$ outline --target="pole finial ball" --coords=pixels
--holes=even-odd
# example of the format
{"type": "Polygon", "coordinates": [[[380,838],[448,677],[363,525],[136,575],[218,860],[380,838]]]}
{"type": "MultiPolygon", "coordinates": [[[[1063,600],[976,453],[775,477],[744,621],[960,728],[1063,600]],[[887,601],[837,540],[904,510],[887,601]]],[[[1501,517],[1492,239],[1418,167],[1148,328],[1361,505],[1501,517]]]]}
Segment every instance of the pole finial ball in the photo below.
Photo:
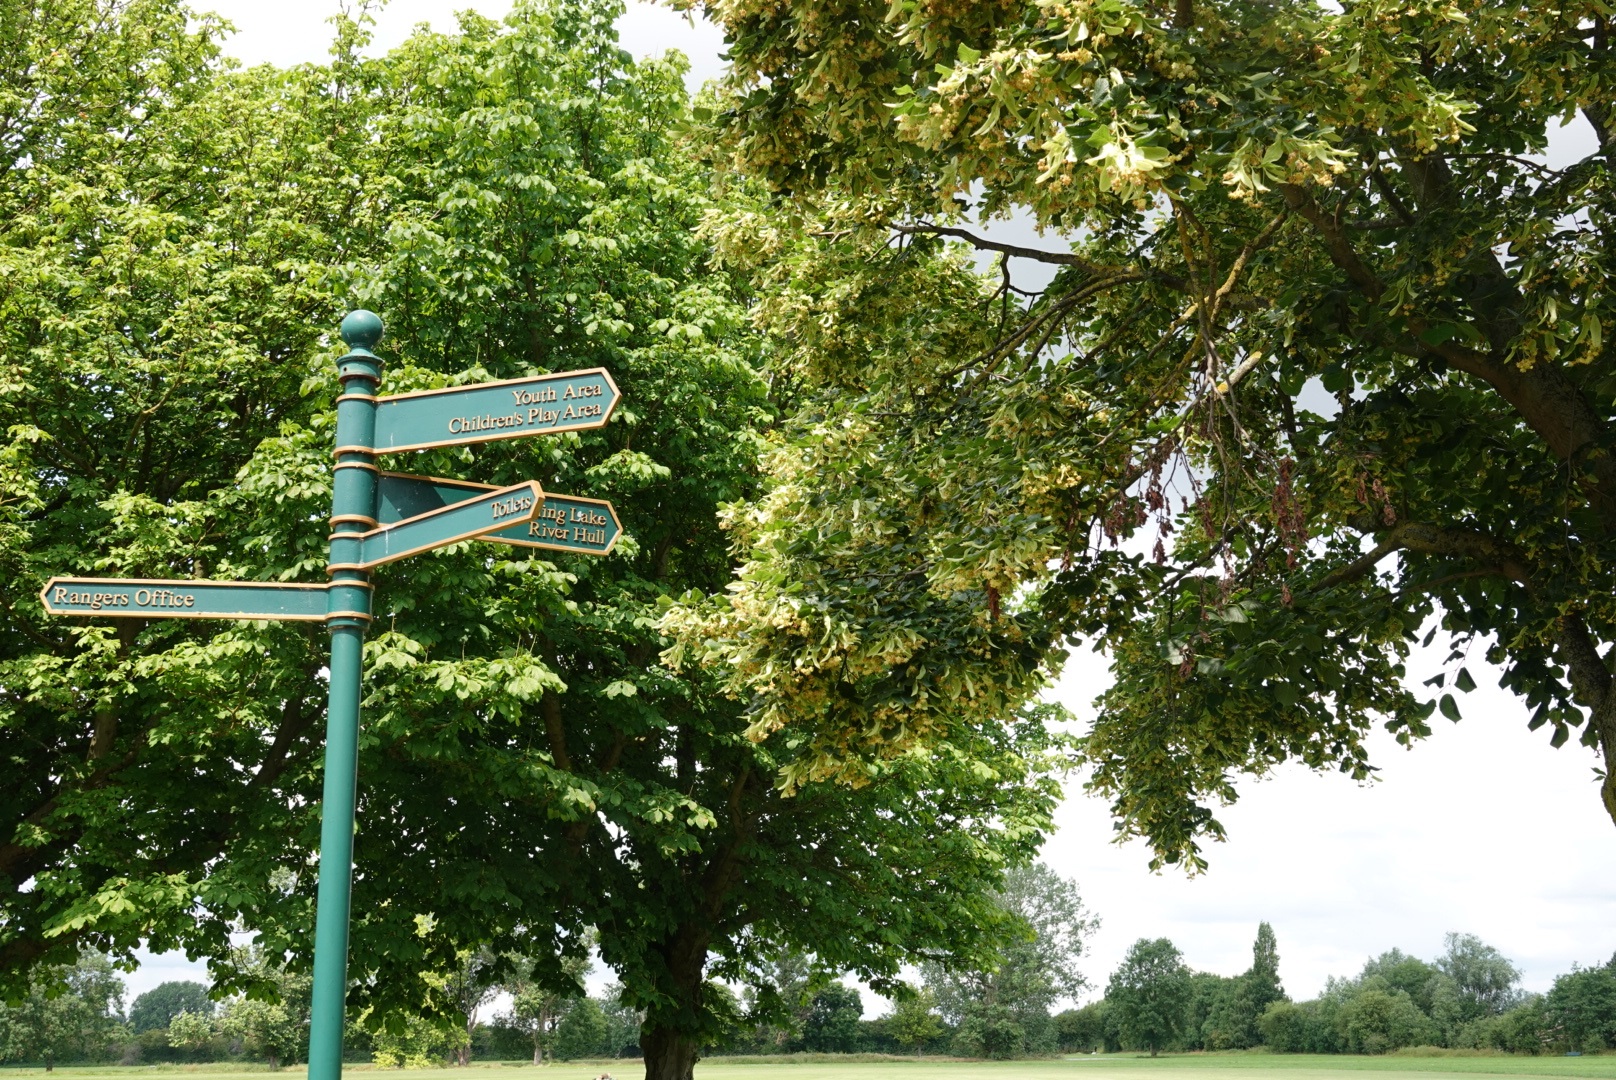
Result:
{"type": "Polygon", "coordinates": [[[378,344],[383,335],[383,324],[379,316],[367,310],[359,309],[351,312],[343,319],[340,328],[340,336],[349,347],[369,349],[378,344]]]}

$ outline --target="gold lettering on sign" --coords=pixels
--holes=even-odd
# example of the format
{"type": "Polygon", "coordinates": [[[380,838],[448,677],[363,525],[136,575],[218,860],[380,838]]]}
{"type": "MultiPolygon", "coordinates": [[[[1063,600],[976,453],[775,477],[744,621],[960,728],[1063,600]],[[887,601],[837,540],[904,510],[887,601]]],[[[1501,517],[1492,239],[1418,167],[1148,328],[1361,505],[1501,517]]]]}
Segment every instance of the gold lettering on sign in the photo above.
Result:
{"type": "Polygon", "coordinates": [[[134,594],[135,606],[142,607],[173,608],[190,608],[195,606],[195,595],[179,593],[169,589],[152,589],[142,588],[136,590],[134,594]]]}
{"type": "Polygon", "coordinates": [[[542,519],[535,519],[530,525],[528,534],[530,538],[540,540],[563,541],[567,540],[569,531],[567,527],[554,525],[542,519]]]}
{"type": "Polygon", "coordinates": [[[531,510],[534,504],[531,495],[522,495],[496,501],[492,505],[493,520],[498,521],[510,516],[525,514],[531,510]]]}
{"type": "Polygon", "coordinates": [[[485,414],[479,417],[458,417],[448,420],[448,431],[452,434],[459,434],[498,430],[523,426],[528,422],[520,413],[501,416],[485,414]]]}

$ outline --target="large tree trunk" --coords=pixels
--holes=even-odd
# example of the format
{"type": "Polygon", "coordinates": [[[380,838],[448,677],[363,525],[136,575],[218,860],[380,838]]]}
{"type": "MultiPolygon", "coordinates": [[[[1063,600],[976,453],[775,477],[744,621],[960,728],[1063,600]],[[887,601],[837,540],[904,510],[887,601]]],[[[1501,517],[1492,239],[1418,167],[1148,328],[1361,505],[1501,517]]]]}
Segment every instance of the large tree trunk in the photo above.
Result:
{"type": "Polygon", "coordinates": [[[646,1080],[693,1080],[693,1070],[700,1053],[695,1039],[667,1028],[653,1028],[648,1024],[642,1029],[641,1046],[644,1059],[646,1080]]]}
{"type": "Polygon", "coordinates": [[[693,1068],[699,1057],[700,1044],[698,1034],[704,1027],[703,1005],[705,968],[709,935],[702,927],[686,924],[659,950],[665,963],[665,975],[659,980],[673,1003],[671,1007],[649,1011],[642,1026],[640,1043],[644,1059],[646,1080],[693,1080],[693,1068]]]}

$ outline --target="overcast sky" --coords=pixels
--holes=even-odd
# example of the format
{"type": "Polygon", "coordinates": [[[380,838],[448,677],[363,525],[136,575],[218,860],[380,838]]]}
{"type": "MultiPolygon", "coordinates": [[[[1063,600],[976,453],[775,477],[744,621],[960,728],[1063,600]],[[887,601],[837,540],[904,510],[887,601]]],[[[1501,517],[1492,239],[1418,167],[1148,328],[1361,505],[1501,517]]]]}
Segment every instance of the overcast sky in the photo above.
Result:
{"type": "MultiPolygon", "coordinates": [[[[1220,814],[1231,839],[1209,850],[1211,870],[1192,880],[1175,871],[1152,875],[1142,845],[1116,846],[1105,805],[1084,796],[1075,782],[1045,854],[1048,863],[1079,881],[1089,904],[1104,920],[1086,969],[1100,989],[1130,943],[1141,937],[1170,936],[1195,968],[1233,975],[1247,968],[1257,922],[1268,919],[1277,932],[1283,980],[1294,998],[1316,995],[1328,975],[1354,974],[1367,957],[1394,947],[1428,958],[1439,954],[1447,930],[1476,933],[1520,965],[1527,989],[1542,991],[1574,963],[1604,962],[1616,949],[1616,827],[1601,809],[1594,778],[1595,755],[1580,746],[1550,749],[1547,731],[1527,732],[1525,709],[1495,687],[1478,650],[1469,666],[1481,688],[1460,700],[1466,719],[1456,726],[1438,718],[1434,737],[1406,752],[1386,736],[1372,741],[1380,779],[1365,788],[1339,776],[1286,767],[1262,783],[1243,783],[1240,803],[1220,814]]],[[[247,63],[325,60],[332,0],[197,0],[227,16],[239,30],[226,49],[247,63]]],[[[714,28],[649,4],[633,3],[620,25],[624,46],[639,57],[676,47],[691,57],[693,85],[719,72],[722,40],[714,28]]],[[[421,21],[450,31],[455,11],[468,7],[498,17],[509,3],[394,0],[378,17],[376,49],[395,46],[421,21]]],[[[1073,658],[1056,696],[1083,717],[1107,680],[1104,664],[1088,653],[1073,658]]],[[[133,995],[171,977],[198,977],[202,967],[175,956],[154,958],[128,979],[133,995]]],[[[1575,126],[1558,135],[1549,157],[1556,165],[1588,153],[1589,133],[1575,126]]],[[[1435,672],[1443,649],[1410,665],[1416,680],[1435,672]]]]}

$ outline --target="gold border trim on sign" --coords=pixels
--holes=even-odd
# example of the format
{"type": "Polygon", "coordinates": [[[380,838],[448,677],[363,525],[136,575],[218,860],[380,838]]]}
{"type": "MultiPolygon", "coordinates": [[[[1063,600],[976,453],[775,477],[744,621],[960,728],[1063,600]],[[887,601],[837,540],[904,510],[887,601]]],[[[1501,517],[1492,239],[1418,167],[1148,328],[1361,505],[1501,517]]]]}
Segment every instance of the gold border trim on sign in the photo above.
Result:
{"type": "Polygon", "coordinates": [[[163,609],[160,615],[145,610],[107,609],[86,611],[54,609],[48,595],[51,589],[61,582],[121,585],[135,588],[153,585],[188,586],[193,588],[201,586],[327,592],[328,586],[323,584],[223,581],[212,579],[137,579],[52,576],[40,591],[40,599],[46,613],[57,617],[172,618],[202,619],[207,618],[252,621],[324,621],[326,615],[228,613],[224,612],[174,613],[172,609],[163,609]]]}
{"type": "MultiPolygon", "coordinates": [[[[385,558],[360,564],[357,568],[365,571],[427,551],[483,536],[488,533],[530,521],[542,506],[544,494],[540,483],[532,480],[487,491],[486,496],[502,495],[526,489],[534,496],[533,513],[522,519],[499,523],[447,538],[436,539],[426,545],[395,553],[388,554],[385,558]]],[[[447,513],[460,511],[466,507],[464,501],[360,534],[347,534],[348,538],[361,540],[361,544],[373,537],[447,513]]]]}
{"type": "Polygon", "coordinates": [[[403,445],[368,448],[365,452],[378,455],[449,446],[471,445],[513,438],[596,429],[605,426],[622,400],[622,393],[607,368],[598,367],[554,374],[483,383],[467,386],[408,392],[378,398],[378,422],[381,408],[394,400],[470,392],[492,387],[531,383],[597,374],[603,378],[613,394],[611,404],[599,420],[540,430],[506,430],[502,433],[476,438],[456,438],[403,445]]]}
{"type": "Polygon", "coordinates": [[[605,548],[596,550],[535,541],[522,540],[486,535],[482,539],[492,542],[510,545],[566,552],[573,554],[585,554],[599,557],[610,554],[615,548],[624,531],[620,520],[615,513],[615,509],[608,500],[546,492],[546,498],[552,497],[603,506],[616,526],[616,532],[605,548]]]}
{"type": "MultiPolygon", "coordinates": [[[[622,524],[609,500],[580,496],[566,495],[547,491],[543,496],[547,499],[551,497],[592,504],[604,507],[616,526],[616,531],[608,546],[599,550],[582,550],[578,547],[500,537],[486,534],[479,538],[487,541],[509,545],[559,551],[575,554],[602,556],[610,554],[615,548],[624,531],[622,524]]],[[[420,481],[485,490],[495,490],[497,486],[468,481],[417,474],[382,471],[377,476],[420,481]]]]}

